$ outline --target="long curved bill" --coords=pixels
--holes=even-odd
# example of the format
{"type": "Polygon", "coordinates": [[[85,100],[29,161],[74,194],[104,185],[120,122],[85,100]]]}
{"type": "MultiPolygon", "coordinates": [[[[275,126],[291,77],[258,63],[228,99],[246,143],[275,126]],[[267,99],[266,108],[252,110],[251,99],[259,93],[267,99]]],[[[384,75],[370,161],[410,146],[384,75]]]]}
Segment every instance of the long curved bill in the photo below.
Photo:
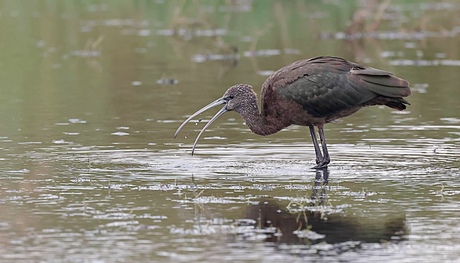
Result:
{"type": "MultiPolygon", "coordinates": [[[[216,100],[205,106],[193,114],[189,117],[179,126],[174,135],[174,139],[178,135],[179,131],[191,120],[198,115],[209,109],[223,104],[227,104],[227,100],[223,99],[225,98],[221,98],[216,100]]],[[[226,112],[228,111],[225,106],[215,114],[208,122],[203,128],[198,135],[193,145],[192,150],[192,155],[194,154],[195,148],[198,141],[203,132],[218,118],[226,112]]]]}

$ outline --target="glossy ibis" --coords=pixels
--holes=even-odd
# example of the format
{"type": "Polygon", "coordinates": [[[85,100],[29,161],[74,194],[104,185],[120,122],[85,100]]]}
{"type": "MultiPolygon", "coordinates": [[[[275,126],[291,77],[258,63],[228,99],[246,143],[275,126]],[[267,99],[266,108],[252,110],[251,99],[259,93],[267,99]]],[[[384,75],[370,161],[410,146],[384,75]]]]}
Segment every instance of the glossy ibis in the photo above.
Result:
{"type": "Polygon", "coordinates": [[[223,96],[199,110],[183,122],[176,131],[174,138],[185,124],[199,114],[213,107],[224,104],[223,108],[214,115],[199,133],[192,148],[192,156],[201,134],[220,116],[229,111],[235,111],[241,115],[252,132],[261,135],[268,135],[273,134],[290,125],[300,125],[309,127],[316,155],[316,168],[326,168],[330,161],[323,128],[324,124],[351,115],[363,107],[375,105],[385,105],[396,110],[404,110],[409,103],[403,98],[411,94],[408,81],[399,78],[388,72],[369,67],[365,67],[338,57],[322,56],[295,62],[276,71],[264,82],[261,92],[261,108],[260,112],[257,102],[257,95],[249,84],[240,84],[230,87],[223,96]],[[321,151],[316,135],[315,126],[317,127],[321,145],[321,151]]]}

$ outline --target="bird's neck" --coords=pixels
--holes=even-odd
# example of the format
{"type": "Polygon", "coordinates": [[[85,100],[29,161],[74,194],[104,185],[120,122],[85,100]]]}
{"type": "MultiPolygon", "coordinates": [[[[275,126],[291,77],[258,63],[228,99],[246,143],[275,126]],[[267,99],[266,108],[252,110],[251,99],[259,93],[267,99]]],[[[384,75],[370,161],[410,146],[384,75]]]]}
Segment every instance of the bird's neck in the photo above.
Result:
{"type": "Polygon", "coordinates": [[[283,122],[279,119],[273,117],[267,116],[259,112],[259,107],[258,109],[257,100],[250,103],[249,107],[245,107],[245,109],[241,112],[239,112],[245,120],[246,124],[252,132],[259,135],[264,135],[262,136],[273,134],[288,126],[290,126],[283,122]]]}

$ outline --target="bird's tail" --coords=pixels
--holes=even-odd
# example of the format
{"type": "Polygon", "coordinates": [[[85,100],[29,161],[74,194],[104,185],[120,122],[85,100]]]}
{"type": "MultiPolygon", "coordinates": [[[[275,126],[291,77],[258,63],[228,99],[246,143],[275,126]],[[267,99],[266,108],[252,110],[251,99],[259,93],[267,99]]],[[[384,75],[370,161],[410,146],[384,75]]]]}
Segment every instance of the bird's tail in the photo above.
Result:
{"type": "Polygon", "coordinates": [[[405,110],[407,105],[411,104],[402,97],[408,97],[411,93],[409,86],[409,82],[403,79],[397,77],[389,73],[384,75],[381,71],[371,68],[367,68],[368,72],[361,73],[361,78],[367,85],[370,90],[379,96],[368,103],[374,105],[376,104],[381,105],[385,105],[391,108],[399,110],[405,110]]]}
{"type": "MultiPolygon", "coordinates": [[[[361,72],[361,79],[366,82],[369,89],[373,92],[379,95],[392,98],[400,98],[409,96],[411,93],[409,86],[409,82],[403,79],[397,77],[389,73],[385,75],[374,74],[379,70],[370,68],[372,69],[365,69],[371,72],[361,72]]],[[[404,100],[400,102],[402,103],[409,104],[404,100]]]]}
{"type": "Polygon", "coordinates": [[[402,98],[388,98],[384,105],[385,105],[391,108],[399,110],[404,110],[406,109],[406,105],[410,105],[410,103],[404,99],[402,98]]]}

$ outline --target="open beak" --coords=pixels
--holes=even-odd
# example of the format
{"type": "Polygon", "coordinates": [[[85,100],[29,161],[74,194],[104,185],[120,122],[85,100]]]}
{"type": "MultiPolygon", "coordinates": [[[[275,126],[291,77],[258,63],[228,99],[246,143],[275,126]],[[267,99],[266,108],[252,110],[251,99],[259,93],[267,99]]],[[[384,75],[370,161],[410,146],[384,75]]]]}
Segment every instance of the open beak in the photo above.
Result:
{"type": "Polygon", "coordinates": [[[209,109],[220,105],[225,104],[225,106],[215,114],[203,128],[200,132],[195,140],[195,141],[192,148],[192,156],[194,153],[194,151],[197,143],[199,139],[202,134],[215,120],[226,112],[227,112],[226,105],[228,101],[226,98],[220,98],[209,104],[205,106],[193,114],[189,117],[179,126],[174,135],[174,139],[182,128],[191,120],[198,115],[209,109]]]}

